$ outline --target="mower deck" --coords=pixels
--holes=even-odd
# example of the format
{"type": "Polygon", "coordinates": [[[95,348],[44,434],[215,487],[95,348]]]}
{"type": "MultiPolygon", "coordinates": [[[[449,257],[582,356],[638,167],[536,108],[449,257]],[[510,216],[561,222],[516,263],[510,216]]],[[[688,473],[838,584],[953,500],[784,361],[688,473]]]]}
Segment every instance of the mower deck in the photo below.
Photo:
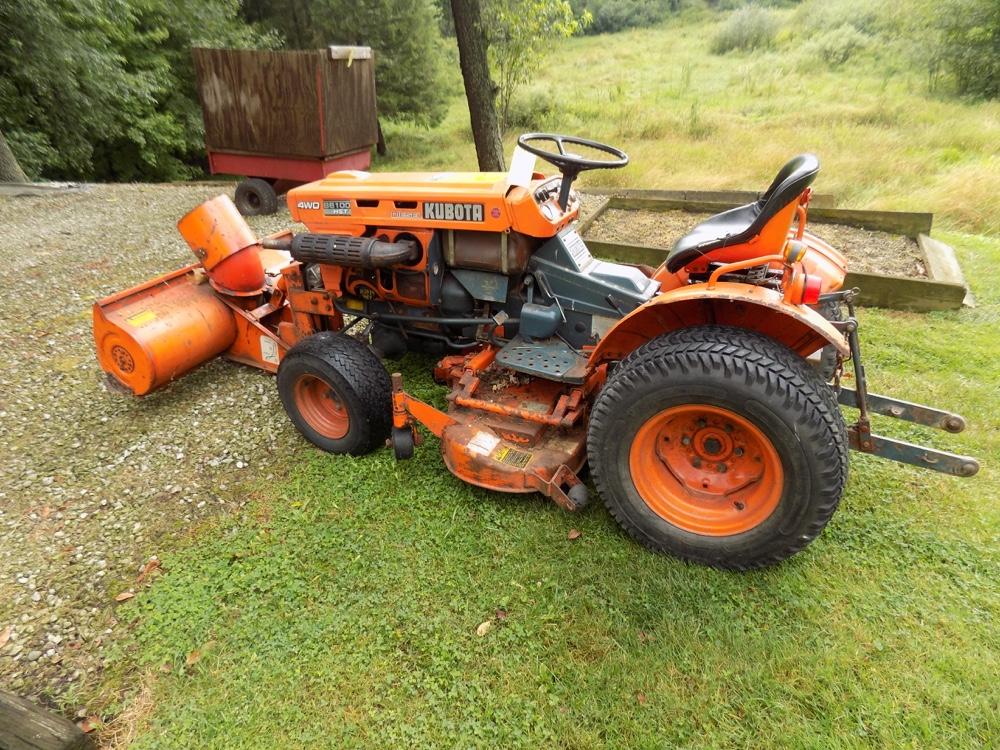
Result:
{"type": "Polygon", "coordinates": [[[445,357],[435,369],[435,379],[451,386],[446,413],[405,393],[400,373],[393,374],[393,422],[395,430],[412,431],[415,418],[441,439],[441,451],[448,470],[465,481],[488,489],[517,493],[540,492],[568,510],[576,510],[586,503],[587,491],[577,475],[586,461],[586,410],[589,395],[603,382],[605,371],[601,367],[577,385],[519,373],[501,365],[496,347],[488,346],[474,354],[445,357]]]}

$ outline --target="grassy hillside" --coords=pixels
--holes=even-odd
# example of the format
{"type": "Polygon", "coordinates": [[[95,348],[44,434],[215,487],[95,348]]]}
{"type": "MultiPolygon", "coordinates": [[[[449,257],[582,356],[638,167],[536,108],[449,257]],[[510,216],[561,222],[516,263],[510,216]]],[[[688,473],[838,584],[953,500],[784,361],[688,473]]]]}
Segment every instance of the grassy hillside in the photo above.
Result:
{"type": "MultiPolygon", "coordinates": [[[[642,747],[992,747],[1000,736],[995,691],[1000,666],[998,569],[1000,517],[1000,251],[1000,226],[1000,105],[931,99],[919,74],[868,55],[834,71],[810,64],[791,41],[773,52],[711,56],[706,50],[718,20],[695,18],[656,29],[572,40],[559,46],[546,73],[524,96],[523,126],[577,133],[623,146],[634,160],[626,171],[592,174],[591,181],[645,187],[762,188],[789,155],[814,150],[825,164],[817,189],[837,194],[843,205],[935,211],[972,282],[978,308],[928,315],[862,310],[862,336],[872,388],[965,412],[971,429],[954,437],[876,418],[879,431],[980,457],[985,468],[966,482],[852,453],[852,475],[841,508],[823,535],[804,553],[773,569],[741,575],[695,567],[645,552],[620,532],[599,502],[573,516],[538,496],[505,496],[472,488],[447,474],[432,438],[408,462],[397,464],[387,450],[359,459],[323,455],[300,442],[287,476],[276,482],[251,481],[233,492],[254,498],[245,513],[196,528],[188,546],[163,555],[164,576],[118,610],[133,632],[101,690],[123,696],[108,708],[110,737],[137,737],[134,747],[642,747]]],[[[432,132],[396,126],[387,132],[392,155],[378,169],[475,168],[464,102],[456,99],[444,124],[432,132]]],[[[432,360],[410,356],[401,365],[410,390],[441,404],[442,392],[428,377],[432,360]]]]}
{"type": "MultiPolygon", "coordinates": [[[[824,167],[815,188],[836,195],[845,207],[934,211],[941,226],[979,232],[1000,233],[1000,151],[1000,102],[973,103],[929,95],[926,74],[896,47],[882,42],[833,69],[793,32],[804,24],[802,16],[786,10],[777,14],[785,25],[775,49],[750,53],[709,54],[710,40],[723,22],[721,15],[677,19],[663,27],[572,39],[559,44],[538,79],[517,98],[518,131],[541,129],[582,135],[623,147],[633,160],[625,170],[588,173],[582,184],[670,188],[763,188],[788,157],[805,150],[818,154],[824,167]]],[[[456,98],[443,125],[432,131],[391,125],[386,132],[391,156],[375,164],[376,169],[475,169],[465,99],[456,98]]],[[[510,133],[508,152],[517,134],[510,133]]]]}

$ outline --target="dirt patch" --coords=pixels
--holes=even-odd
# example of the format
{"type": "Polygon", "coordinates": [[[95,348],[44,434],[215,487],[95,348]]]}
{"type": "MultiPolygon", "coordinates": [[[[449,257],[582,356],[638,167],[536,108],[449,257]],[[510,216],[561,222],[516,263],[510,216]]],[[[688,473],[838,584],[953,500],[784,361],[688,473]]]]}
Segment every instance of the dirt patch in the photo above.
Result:
{"type": "MultiPolygon", "coordinates": [[[[808,229],[848,256],[850,269],[854,271],[923,278],[927,276],[922,254],[916,242],[908,237],[853,227],[810,221],[808,229]]],[[[711,214],[680,211],[656,212],[619,209],[608,209],[598,217],[586,234],[587,238],[606,242],[629,243],[654,247],[669,248],[698,223],[708,218],[711,214]]]]}
{"type": "MultiPolygon", "coordinates": [[[[301,443],[284,415],[271,377],[259,371],[216,360],[154,395],[138,400],[109,389],[95,359],[91,328],[91,306],[95,300],[191,262],[194,257],[176,230],[176,219],[205,199],[234,189],[229,183],[181,185],[96,185],[79,191],[34,197],[0,197],[0,246],[9,293],[0,296],[0,346],[7,356],[0,378],[0,417],[4,438],[0,443],[0,632],[11,626],[9,638],[0,647],[0,684],[12,691],[71,712],[86,710],[120,628],[115,613],[117,596],[138,587],[137,577],[148,562],[199,521],[242,503],[237,487],[277,476],[301,443]]],[[[292,224],[284,208],[275,216],[250,219],[251,227],[261,235],[292,224]]]]}

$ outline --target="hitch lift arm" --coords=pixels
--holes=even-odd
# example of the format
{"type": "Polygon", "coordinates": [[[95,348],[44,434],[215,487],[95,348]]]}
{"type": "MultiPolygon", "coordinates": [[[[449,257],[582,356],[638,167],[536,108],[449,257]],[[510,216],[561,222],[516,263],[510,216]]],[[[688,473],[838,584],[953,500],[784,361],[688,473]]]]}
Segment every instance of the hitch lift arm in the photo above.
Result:
{"type": "Polygon", "coordinates": [[[966,424],[965,419],[959,415],[927,406],[868,392],[864,366],[861,359],[858,326],[853,302],[858,290],[848,290],[823,296],[827,299],[836,299],[845,303],[849,312],[848,320],[834,324],[847,333],[855,377],[855,390],[837,384],[837,395],[839,404],[859,409],[859,419],[847,429],[851,449],[895,461],[961,477],[971,477],[979,471],[980,466],[975,458],[942,451],[871,433],[870,416],[871,412],[954,433],[964,431],[966,424]]]}

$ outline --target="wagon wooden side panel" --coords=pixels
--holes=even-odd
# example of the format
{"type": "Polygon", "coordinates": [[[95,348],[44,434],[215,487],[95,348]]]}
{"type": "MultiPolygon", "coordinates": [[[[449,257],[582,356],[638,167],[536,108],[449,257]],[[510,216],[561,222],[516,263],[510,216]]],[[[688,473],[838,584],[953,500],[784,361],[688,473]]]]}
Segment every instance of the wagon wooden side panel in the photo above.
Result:
{"type": "Polygon", "coordinates": [[[207,150],[272,156],[323,159],[370,148],[377,140],[374,70],[370,52],[359,59],[332,50],[280,51],[196,48],[192,50],[204,120],[207,150]]]}

